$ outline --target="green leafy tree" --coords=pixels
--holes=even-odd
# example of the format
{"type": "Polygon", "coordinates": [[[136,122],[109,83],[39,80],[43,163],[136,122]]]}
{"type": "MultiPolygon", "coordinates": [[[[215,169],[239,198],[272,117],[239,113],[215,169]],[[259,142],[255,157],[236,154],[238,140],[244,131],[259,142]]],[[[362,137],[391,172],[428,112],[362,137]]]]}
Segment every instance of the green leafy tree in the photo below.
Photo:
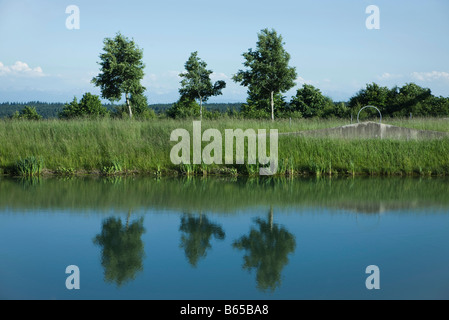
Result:
{"type": "Polygon", "coordinates": [[[290,56],[285,50],[283,46],[285,45],[281,36],[274,30],[263,29],[258,35],[257,50],[250,49],[242,55],[245,59],[244,66],[248,69],[239,71],[234,75],[233,80],[248,88],[249,93],[258,96],[264,96],[270,99],[271,113],[272,121],[274,119],[275,95],[285,92],[295,86],[295,80],[297,76],[296,69],[289,66],[290,56]]]}
{"type": "MultiPolygon", "coordinates": [[[[393,102],[394,96],[394,92],[390,91],[387,87],[382,87],[375,83],[370,83],[372,84],[367,84],[365,89],[360,90],[356,95],[351,98],[348,105],[351,110],[352,114],[356,114],[364,107],[370,105],[377,107],[381,112],[384,115],[391,113],[394,108],[394,104],[393,102]]],[[[377,111],[372,109],[366,109],[366,114],[369,116],[377,115],[377,111]]]]}
{"type": "Polygon", "coordinates": [[[144,114],[149,108],[148,100],[146,96],[142,94],[132,94],[130,100],[133,112],[134,113],[138,115],[144,114]]]}
{"type": "Polygon", "coordinates": [[[290,104],[290,108],[294,111],[300,111],[304,118],[322,117],[328,114],[332,113],[334,106],[332,100],[321,93],[320,89],[316,88],[312,85],[304,84],[301,88],[297,90],[297,94],[292,99],[290,104]]]}
{"type": "Polygon", "coordinates": [[[102,248],[102,256],[101,263],[104,269],[105,282],[115,283],[119,287],[130,281],[135,279],[137,273],[143,270],[144,244],[141,238],[145,231],[143,224],[143,218],[130,224],[129,222],[130,212],[125,226],[120,218],[110,218],[104,221],[102,227],[102,232],[95,237],[93,242],[102,248]]]}
{"type": "MultiPolygon", "coordinates": [[[[349,107],[355,115],[363,106],[372,105],[379,108],[383,116],[395,116],[408,117],[411,113],[415,116],[447,115],[444,110],[446,109],[444,101],[432,95],[431,89],[421,87],[413,83],[406,83],[402,88],[394,87],[391,90],[373,83],[367,85],[365,89],[361,90],[349,100],[349,107]]],[[[366,115],[377,115],[377,111],[368,109],[366,115]]]]}
{"type": "Polygon", "coordinates": [[[226,87],[226,83],[223,81],[218,81],[213,84],[209,76],[214,72],[207,69],[207,64],[198,57],[198,52],[193,52],[185,64],[186,73],[180,73],[181,81],[181,88],[178,90],[181,96],[197,100],[199,101],[200,109],[200,119],[203,115],[203,102],[206,102],[210,97],[220,95],[222,94],[222,90],[226,87]]]}
{"type": "Polygon", "coordinates": [[[63,109],[59,114],[59,118],[65,119],[69,119],[74,118],[81,116],[79,110],[79,105],[78,101],[76,97],[74,97],[74,98],[71,102],[64,105],[63,109]]]}
{"type": "Polygon", "coordinates": [[[439,97],[433,97],[429,100],[428,107],[428,115],[436,117],[441,116],[449,116],[449,98],[446,98],[441,96],[439,97]]]}
{"type": "Polygon", "coordinates": [[[257,104],[254,104],[250,102],[252,101],[248,101],[248,103],[243,105],[240,112],[243,117],[249,119],[270,119],[270,113],[263,109],[258,108],[257,104]]]}
{"type": "Polygon", "coordinates": [[[389,101],[390,105],[389,112],[386,114],[393,116],[398,116],[407,117],[411,114],[415,116],[449,116],[449,98],[439,97],[434,96],[429,88],[424,88],[412,83],[408,83],[400,88],[396,87],[390,90],[390,97],[389,101]]]}
{"type": "Polygon", "coordinates": [[[182,119],[198,117],[200,114],[200,105],[193,99],[189,97],[185,96],[181,96],[179,100],[175,103],[166,112],[167,116],[176,119],[182,119]]]}
{"type": "MultiPolygon", "coordinates": [[[[252,87],[248,91],[247,103],[242,105],[241,111],[243,116],[246,118],[269,119],[271,118],[271,98],[264,94],[257,88],[252,87]]],[[[276,93],[273,98],[276,108],[274,112],[275,117],[282,117],[287,109],[287,104],[284,96],[280,93],[276,93]]]]}
{"type": "Polygon", "coordinates": [[[98,63],[101,67],[101,71],[99,75],[91,80],[93,83],[101,88],[103,98],[113,101],[119,101],[124,93],[130,118],[133,118],[130,95],[142,95],[146,88],[141,85],[141,81],[144,76],[144,69],[145,65],[142,61],[143,55],[143,51],[131,40],[119,33],[114,38],[106,38],[104,41],[104,51],[100,56],[101,62],[98,63]]]}
{"type": "MultiPolygon", "coordinates": [[[[138,119],[146,120],[155,118],[156,116],[154,110],[149,107],[148,100],[146,96],[142,94],[132,94],[130,97],[130,102],[132,110],[132,114],[138,119]]],[[[129,113],[127,105],[121,105],[116,108],[115,115],[123,118],[130,115],[129,113]]]]}
{"type": "Polygon", "coordinates": [[[38,113],[35,107],[25,106],[20,112],[16,111],[13,115],[12,117],[13,119],[30,120],[41,120],[42,118],[42,116],[38,114],[38,113]]]}
{"type": "Polygon", "coordinates": [[[86,117],[101,117],[108,116],[109,112],[106,107],[103,106],[99,97],[90,93],[85,93],[79,103],[75,97],[73,101],[65,105],[62,111],[59,115],[60,118],[67,119],[86,117]]]}
{"type": "Polygon", "coordinates": [[[397,103],[401,106],[399,114],[406,116],[411,113],[417,116],[427,116],[431,111],[429,110],[430,102],[433,97],[431,90],[427,88],[423,88],[413,83],[408,83],[401,87],[397,96],[397,103]]]}
{"type": "Polygon", "coordinates": [[[187,214],[184,214],[181,219],[180,231],[183,233],[181,239],[180,247],[184,249],[186,257],[191,265],[196,268],[199,260],[207,256],[207,252],[211,247],[210,241],[212,237],[221,240],[225,239],[225,234],[222,228],[218,225],[211,222],[204,216],[200,215],[200,217],[193,217],[187,214]]]}
{"type": "Polygon", "coordinates": [[[252,228],[248,236],[244,236],[233,243],[233,247],[237,249],[246,251],[243,268],[250,271],[256,269],[256,278],[259,289],[263,291],[273,291],[281,285],[281,273],[283,269],[288,263],[288,255],[294,251],[296,247],[295,237],[283,227],[273,223],[273,209],[271,209],[267,221],[257,218],[255,222],[258,228],[252,228]]]}
{"type": "Polygon", "coordinates": [[[334,103],[334,107],[332,110],[331,114],[338,118],[345,118],[350,116],[350,110],[344,102],[334,103]]]}

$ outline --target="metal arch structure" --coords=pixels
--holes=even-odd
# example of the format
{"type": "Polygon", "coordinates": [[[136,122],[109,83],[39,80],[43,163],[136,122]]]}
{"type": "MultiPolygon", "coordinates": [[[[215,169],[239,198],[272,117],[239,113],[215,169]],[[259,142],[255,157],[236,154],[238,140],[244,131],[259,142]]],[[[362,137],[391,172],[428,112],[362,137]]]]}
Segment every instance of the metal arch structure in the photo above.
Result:
{"type": "Polygon", "coordinates": [[[380,125],[382,122],[382,116],[381,112],[378,108],[374,106],[369,105],[364,107],[358,112],[357,119],[357,123],[359,123],[359,116],[362,111],[367,108],[373,108],[377,110],[379,114],[380,118],[380,125]]]}

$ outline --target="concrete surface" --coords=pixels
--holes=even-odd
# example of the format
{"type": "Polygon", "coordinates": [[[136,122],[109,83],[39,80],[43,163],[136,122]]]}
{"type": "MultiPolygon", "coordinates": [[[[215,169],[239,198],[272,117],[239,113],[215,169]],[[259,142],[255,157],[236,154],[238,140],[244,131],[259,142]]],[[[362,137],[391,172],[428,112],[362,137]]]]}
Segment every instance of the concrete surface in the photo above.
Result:
{"type": "Polygon", "coordinates": [[[362,122],[364,123],[353,124],[340,127],[309,131],[305,131],[289,134],[310,137],[323,137],[349,139],[371,139],[375,138],[382,139],[410,140],[431,139],[438,139],[446,137],[449,137],[449,133],[445,132],[429,131],[406,128],[372,122],[362,122]]]}

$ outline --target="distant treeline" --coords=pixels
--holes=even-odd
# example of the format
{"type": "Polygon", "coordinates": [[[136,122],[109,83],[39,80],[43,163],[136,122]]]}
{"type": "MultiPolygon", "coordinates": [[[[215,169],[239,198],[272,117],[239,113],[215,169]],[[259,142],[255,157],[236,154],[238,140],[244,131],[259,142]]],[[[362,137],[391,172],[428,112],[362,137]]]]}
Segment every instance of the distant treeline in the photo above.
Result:
{"type": "MultiPolygon", "coordinates": [[[[39,115],[40,115],[45,119],[58,118],[66,103],[49,103],[36,101],[26,102],[27,103],[12,102],[0,103],[0,118],[5,118],[12,117],[17,111],[19,112],[27,107],[34,107],[39,115]]],[[[240,111],[242,103],[213,103],[209,104],[205,104],[206,109],[213,111],[217,111],[221,113],[224,113],[230,110],[240,111]]],[[[158,114],[166,114],[164,113],[174,105],[172,104],[150,104],[149,108],[154,110],[158,114]]],[[[118,106],[120,105],[104,104],[103,106],[113,113],[118,106]]]]}
{"type": "MultiPolygon", "coordinates": [[[[211,111],[217,111],[221,113],[223,113],[234,110],[238,112],[239,112],[243,103],[207,103],[202,106],[211,111]]],[[[148,106],[151,108],[158,114],[162,114],[166,112],[168,110],[173,107],[173,104],[155,104],[148,106]]]]}
{"type": "Polygon", "coordinates": [[[22,111],[26,106],[35,107],[37,112],[44,118],[57,118],[58,114],[64,107],[65,103],[49,103],[34,101],[30,101],[32,102],[22,103],[14,102],[0,103],[0,118],[12,117],[16,111],[22,111]]]}
{"type": "MultiPolygon", "coordinates": [[[[274,112],[276,118],[292,119],[309,118],[329,119],[334,118],[344,119],[355,118],[360,110],[365,106],[369,105],[377,107],[384,117],[449,117],[449,98],[433,95],[430,89],[421,87],[413,83],[408,83],[401,87],[386,88],[373,83],[368,85],[353,96],[346,102],[336,102],[326,96],[317,88],[311,85],[304,84],[290,100],[280,94],[274,96],[275,107],[274,112]]],[[[0,103],[0,118],[11,117],[11,118],[36,120],[54,118],[69,119],[87,117],[128,117],[126,105],[102,104],[99,96],[86,93],[79,102],[76,98],[71,103],[49,103],[39,102],[17,103],[0,103]]],[[[201,117],[200,105],[195,99],[183,96],[176,102],[172,104],[148,104],[146,96],[142,95],[131,96],[131,106],[136,117],[143,120],[158,117],[166,117],[180,119],[201,117]]],[[[223,116],[244,119],[269,119],[271,115],[270,99],[265,99],[254,95],[249,97],[245,103],[212,103],[203,105],[204,111],[202,115],[207,119],[217,119],[223,116]]],[[[378,116],[377,111],[369,109],[361,115],[361,119],[378,116]]]]}

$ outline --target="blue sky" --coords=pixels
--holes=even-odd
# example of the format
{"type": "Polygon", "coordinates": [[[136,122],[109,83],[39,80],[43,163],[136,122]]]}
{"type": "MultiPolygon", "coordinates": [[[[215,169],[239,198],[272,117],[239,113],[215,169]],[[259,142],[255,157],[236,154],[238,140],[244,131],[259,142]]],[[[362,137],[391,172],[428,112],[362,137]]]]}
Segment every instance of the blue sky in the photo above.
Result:
{"type": "Polygon", "coordinates": [[[390,87],[411,82],[430,88],[437,95],[449,96],[449,0],[418,1],[414,0],[340,0],[276,0],[180,1],[168,0],[164,1],[44,0],[0,0],[0,102],[36,100],[54,102],[66,102],[86,92],[101,94],[89,81],[100,72],[98,63],[104,37],[112,37],[119,31],[131,38],[144,50],[145,76],[143,83],[150,103],[170,103],[178,99],[179,74],[191,52],[196,51],[214,72],[212,80],[225,80],[228,85],[221,96],[210,100],[210,102],[240,102],[246,100],[246,89],[232,82],[231,78],[242,66],[242,53],[255,46],[258,32],[264,28],[273,28],[284,37],[286,50],[291,54],[290,64],[298,69],[297,86],[285,94],[289,99],[304,82],[314,85],[335,100],[347,100],[368,83],[375,82],[390,87]],[[66,8],[71,4],[80,8],[80,30],[66,29],[66,8]],[[365,23],[369,15],[365,11],[370,4],[380,8],[380,30],[367,30],[365,23]]]}

